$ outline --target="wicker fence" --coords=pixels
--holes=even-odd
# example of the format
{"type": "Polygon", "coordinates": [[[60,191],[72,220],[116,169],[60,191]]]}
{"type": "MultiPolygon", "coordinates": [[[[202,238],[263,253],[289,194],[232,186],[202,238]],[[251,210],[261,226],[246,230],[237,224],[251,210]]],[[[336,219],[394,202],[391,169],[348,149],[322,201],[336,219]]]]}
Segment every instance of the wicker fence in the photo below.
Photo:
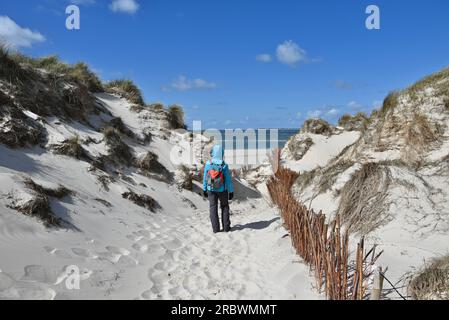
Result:
{"type": "Polygon", "coordinates": [[[376,255],[376,247],[372,247],[369,251],[365,249],[363,237],[358,244],[355,256],[351,261],[349,249],[349,232],[343,230],[338,215],[331,223],[326,223],[326,217],[322,212],[316,213],[297,201],[292,194],[292,186],[300,174],[280,166],[279,153],[276,153],[276,162],[273,166],[275,174],[270,179],[267,185],[271,199],[280,210],[284,223],[285,228],[290,232],[292,243],[297,252],[310,267],[315,276],[318,290],[325,293],[328,299],[337,300],[362,300],[367,298],[368,292],[369,280],[374,271],[373,266],[382,252],[376,255]]]}

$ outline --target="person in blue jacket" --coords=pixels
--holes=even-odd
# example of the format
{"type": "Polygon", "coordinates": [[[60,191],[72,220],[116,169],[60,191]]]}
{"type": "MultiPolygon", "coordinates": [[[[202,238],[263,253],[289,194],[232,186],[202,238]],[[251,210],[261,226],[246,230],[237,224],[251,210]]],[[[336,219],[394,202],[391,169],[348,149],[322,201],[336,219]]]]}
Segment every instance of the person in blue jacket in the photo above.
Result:
{"type": "Polygon", "coordinates": [[[215,145],[211,151],[211,159],[207,161],[204,169],[203,188],[204,196],[209,199],[210,207],[210,217],[214,234],[220,231],[220,227],[218,215],[218,202],[220,202],[222,217],[223,232],[229,232],[231,229],[230,215],[229,200],[232,200],[234,195],[234,190],[230,171],[228,166],[224,161],[224,151],[221,145],[215,145]]]}

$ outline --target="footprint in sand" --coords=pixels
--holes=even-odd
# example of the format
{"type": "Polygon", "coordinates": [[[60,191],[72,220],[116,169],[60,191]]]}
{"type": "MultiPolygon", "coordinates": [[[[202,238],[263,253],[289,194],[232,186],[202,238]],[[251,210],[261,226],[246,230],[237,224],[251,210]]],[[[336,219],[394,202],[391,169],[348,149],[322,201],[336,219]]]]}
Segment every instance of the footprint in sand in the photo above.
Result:
{"type": "Polygon", "coordinates": [[[80,257],[87,258],[95,259],[99,257],[88,250],[81,248],[72,248],[72,252],[76,255],[80,257]]]}
{"type": "Polygon", "coordinates": [[[137,232],[138,235],[139,233],[139,235],[151,240],[156,238],[157,237],[156,234],[153,233],[147,230],[141,230],[137,232]]]}
{"type": "Polygon", "coordinates": [[[165,249],[170,250],[176,250],[180,249],[185,245],[179,239],[175,238],[173,240],[162,243],[162,245],[165,249]]]}
{"type": "Polygon", "coordinates": [[[140,240],[144,238],[144,237],[135,233],[131,234],[125,237],[128,239],[134,242],[140,241],[140,240]]]}
{"type": "Polygon", "coordinates": [[[15,283],[16,282],[12,277],[5,273],[1,272],[0,273],[0,292],[8,289],[12,287],[15,283]]]}
{"type": "Polygon", "coordinates": [[[107,246],[106,249],[107,250],[112,253],[119,254],[124,256],[128,256],[130,253],[129,251],[123,248],[121,248],[113,246],[107,246]]]}
{"type": "Polygon", "coordinates": [[[59,275],[61,272],[61,270],[57,270],[45,267],[41,265],[29,265],[24,268],[24,275],[21,279],[22,281],[39,282],[49,284],[55,284],[59,275]]]}
{"type": "Polygon", "coordinates": [[[55,248],[47,246],[43,248],[46,252],[59,258],[66,259],[71,259],[72,257],[70,254],[62,250],[55,248]]]}
{"type": "Polygon", "coordinates": [[[46,285],[32,283],[20,282],[14,286],[6,290],[0,292],[0,299],[23,300],[52,300],[56,297],[56,292],[52,289],[45,286],[46,285]]]}

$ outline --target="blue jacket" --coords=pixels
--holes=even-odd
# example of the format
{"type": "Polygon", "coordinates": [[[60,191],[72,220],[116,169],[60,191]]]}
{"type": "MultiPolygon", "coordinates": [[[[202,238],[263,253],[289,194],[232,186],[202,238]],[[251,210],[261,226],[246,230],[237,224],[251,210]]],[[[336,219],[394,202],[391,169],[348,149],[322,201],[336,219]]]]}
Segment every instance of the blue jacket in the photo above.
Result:
{"type": "Polygon", "coordinates": [[[211,160],[207,161],[204,169],[203,186],[203,191],[211,191],[210,187],[207,186],[207,173],[211,168],[211,163],[220,165],[224,164],[223,168],[224,182],[225,182],[221,189],[217,190],[214,190],[214,192],[222,192],[227,191],[232,194],[234,191],[232,180],[229,168],[227,164],[223,160],[224,155],[224,151],[221,145],[215,145],[211,152],[211,160]]]}

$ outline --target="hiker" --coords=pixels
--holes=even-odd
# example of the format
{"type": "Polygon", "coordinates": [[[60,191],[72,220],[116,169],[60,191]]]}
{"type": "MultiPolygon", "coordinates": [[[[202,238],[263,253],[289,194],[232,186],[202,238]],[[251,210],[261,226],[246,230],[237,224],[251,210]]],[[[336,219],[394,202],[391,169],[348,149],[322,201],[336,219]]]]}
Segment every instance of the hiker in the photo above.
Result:
{"type": "Polygon", "coordinates": [[[204,169],[203,190],[204,196],[209,199],[210,207],[210,217],[214,234],[220,232],[220,227],[218,215],[218,202],[220,202],[222,217],[223,232],[229,232],[231,228],[230,215],[229,200],[233,200],[234,192],[233,185],[229,168],[223,159],[224,155],[224,151],[221,145],[215,145],[211,151],[211,159],[207,161],[204,169]]]}

